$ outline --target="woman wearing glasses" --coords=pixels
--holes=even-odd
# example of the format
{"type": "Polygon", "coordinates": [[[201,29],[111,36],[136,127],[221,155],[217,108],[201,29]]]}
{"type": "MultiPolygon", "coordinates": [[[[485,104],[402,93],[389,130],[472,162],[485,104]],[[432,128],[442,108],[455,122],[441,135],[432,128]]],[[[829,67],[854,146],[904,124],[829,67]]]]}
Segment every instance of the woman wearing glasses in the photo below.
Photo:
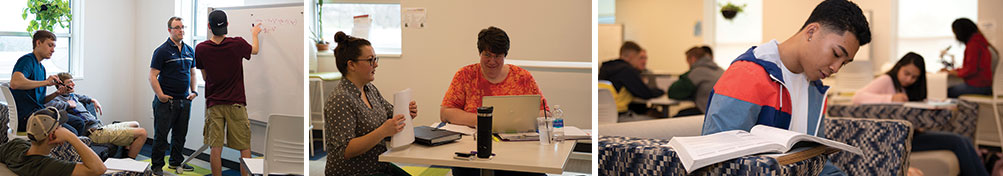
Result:
{"type": "MultiPolygon", "coordinates": [[[[383,143],[383,139],[399,132],[404,128],[404,114],[393,114],[393,104],[385,100],[377,88],[371,83],[375,78],[375,72],[378,65],[378,61],[370,42],[364,39],[349,36],[342,32],[336,32],[334,39],[338,44],[334,51],[337,67],[344,79],[340,80],[327,99],[324,107],[326,138],[325,143],[328,154],[325,175],[410,175],[402,169],[390,163],[378,162],[378,155],[388,150],[383,143]]],[[[412,100],[409,105],[410,112],[409,117],[414,119],[417,115],[417,104],[412,100]]]]}

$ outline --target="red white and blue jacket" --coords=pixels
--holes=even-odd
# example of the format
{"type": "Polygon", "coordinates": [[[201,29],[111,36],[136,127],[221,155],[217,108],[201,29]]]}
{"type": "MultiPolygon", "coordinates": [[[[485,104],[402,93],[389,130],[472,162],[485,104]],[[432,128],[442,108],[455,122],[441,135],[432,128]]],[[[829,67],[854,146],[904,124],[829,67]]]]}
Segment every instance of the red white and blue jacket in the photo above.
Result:
{"type": "Polygon", "coordinates": [[[818,80],[809,82],[808,102],[792,102],[788,89],[784,82],[782,71],[777,64],[766,60],[756,58],[753,51],[757,47],[753,47],[738,57],[723,74],[715,85],[707,105],[707,112],[703,123],[702,134],[706,135],[729,130],[742,130],[749,131],[754,126],[760,124],[789,130],[791,119],[792,103],[802,103],[808,105],[807,128],[803,133],[825,138],[824,114],[826,105],[826,94],[829,87],[824,85],[818,80]]]}

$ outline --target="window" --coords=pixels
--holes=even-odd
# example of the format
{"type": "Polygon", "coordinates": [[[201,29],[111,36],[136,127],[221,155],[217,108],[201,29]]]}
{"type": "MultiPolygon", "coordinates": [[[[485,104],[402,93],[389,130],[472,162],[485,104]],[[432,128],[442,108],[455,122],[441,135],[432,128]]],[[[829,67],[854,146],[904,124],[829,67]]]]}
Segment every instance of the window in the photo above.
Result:
{"type": "Polygon", "coordinates": [[[371,42],[374,49],[377,54],[386,54],[397,55],[401,54],[401,40],[402,36],[401,27],[401,11],[400,4],[377,4],[373,3],[369,4],[345,3],[325,3],[321,10],[323,16],[320,18],[323,24],[322,35],[324,40],[332,42],[331,48],[335,48],[337,44],[333,42],[333,35],[339,31],[342,31],[349,35],[353,35],[354,19],[353,17],[361,15],[369,15],[372,21],[367,40],[371,42]]]}
{"type": "MultiPolygon", "coordinates": [[[[967,18],[977,22],[977,16],[978,4],[977,0],[940,1],[934,0],[910,0],[908,1],[899,1],[898,28],[898,35],[896,56],[890,59],[887,64],[887,68],[891,68],[902,56],[909,52],[915,52],[924,57],[925,64],[927,72],[935,72],[945,67],[941,62],[940,52],[950,46],[948,55],[954,55],[955,59],[955,68],[960,67],[963,63],[965,45],[955,39],[951,26],[954,20],[961,18],[967,18]],[[936,9],[934,13],[931,9],[936,9]]],[[[950,57],[944,56],[949,61],[950,57]]]]}
{"type": "MultiPolygon", "coordinates": [[[[9,80],[14,66],[17,60],[22,56],[33,51],[30,33],[26,31],[29,21],[21,17],[24,8],[26,8],[27,0],[6,0],[0,7],[0,24],[5,24],[0,26],[0,79],[5,80],[9,80]]],[[[60,72],[71,72],[77,77],[83,77],[79,74],[78,67],[74,67],[76,62],[72,60],[78,54],[72,54],[71,45],[74,34],[70,33],[72,27],[64,28],[56,24],[52,32],[57,35],[55,51],[50,59],[44,60],[42,62],[46,69],[48,75],[53,75],[60,72]]],[[[73,10],[73,15],[74,19],[82,19],[77,10],[73,10]]],[[[69,0],[70,4],[75,6],[73,0],[69,0]]],[[[80,20],[72,20],[70,26],[75,22],[80,20]]],[[[31,19],[33,15],[29,14],[28,18],[31,19]]]]}
{"type": "Polygon", "coordinates": [[[745,52],[752,46],[757,46],[762,44],[763,5],[762,0],[717,0],[713,9],[715,18],[715,38],[713,51],[715,63],[725,69],[729,66],[734,59],[745,52]],[[726,20],[720,11],[721,6],[730,3],[740,6],[745,5],[742,12],[738,13],[732,20],[726,20]]]}
{"type": "Polygon", "coordinates": [[[599,0],[598,5],[598,14],[597,21],[598,19],[598,24],[614,24],[615,20],[616,0],[599,0]]]}

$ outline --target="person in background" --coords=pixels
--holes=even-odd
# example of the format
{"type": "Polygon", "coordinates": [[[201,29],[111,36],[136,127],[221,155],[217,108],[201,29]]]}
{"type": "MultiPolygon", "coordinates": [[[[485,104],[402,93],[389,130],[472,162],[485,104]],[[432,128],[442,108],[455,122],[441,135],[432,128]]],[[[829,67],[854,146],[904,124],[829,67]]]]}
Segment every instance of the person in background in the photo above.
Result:
{"type": "MultiPolygon", "coordinates": [[[[383,140],[402,131],[405,126],[405,114],[393,114],[393,104],[385,100],[373,83],[378,61],[373,48],[368,40],[349,36],[340,31],[335,34],[334,40],[339,44],[334,50],[336,65],[345,79],[340,80],[327,99],[324,107],[326,152],[328,152],[326,165],[324,171],[326,175],[344,175],[348,176],[365,175],[381,175],[400,176],[409,174],[399,167],[392,163],[378,161],[379,155],[389,149],[383,140]]],[[[410,119],[417,117],[417,104],[412,100],[409,105],[410,119]]]]}
{"type": "Polygon", "coordinates": [[[858,90],[852,98],[852,103],[857,104],[896,102],[919,101],[925,100],[927,96],[926,72],[923,57],[913,52],[909,52],[898,61],[891,70],[873,80],[864,87],[858,90]]]}
{"type": "Polygon", "coordinates": [[[680,100],[690,100],[694,101],[697,107],[682,110],[675,116],[683,116],[705,114],[708,99],[718,79],[723,74],[724,70],[717,65],[713,59],[713,51],[709,46],[692,47],[685,53],[687,62],[690,67],[689,71],[679,76],[679,80],[675,81],[668,89],[667,93],[669,98],[680,100]]]}
{"type": "MultiPolygon", "coordinates": [[[[50,59],[55,51],[56,43],[56,37],[52,32],[45,30],[37,30],[32,35],[32,52],[24,55],[17,60],[12,70],[9,86],[12,95],[15,101],[18,121],[17,128],[17,132],[24,132],[26,128],[29,115],[33,112],[40,110],[44,108],[43,104],[48,101],[65,92],[54,92],[45,96],[46,87],[61,84],[57,76],[53,75],[46,77],[46,71],[45,66],[40,62],[46,59],[50,59]]],[[[68,119],[68,123],[60,123],[67,130],[74,134],[79,134],[73,126],[82,126],[84,122],[80,118],[68,119]]]]}
{"type": "MultiPolygon", "coordinates": [[[[925,100],[927,95],[924,58],[916,53],[909,52],[898,61],[890,71],[872,81],[866,86],[855,93],[852,100],[854,104],[900,102],[925,100]]],[[[934,131],[927,131],[921,128],[917,128],[913,133],[912,147],[911,152],[942,150],[950,150],[955,154],[958,160],[962,175],[989,175],[979,155],[975,150],[976,148],[968,137],[962,136],[954,133],[934,131]]]]}
{"type": "Polygon", "coordinates": [[[627,41],[620,47],[620,58],[604,62],[600,65],[598,79],[610,81],[615,92],[614,98],[617,105],[617,110],[621,116],[629,111],[628,110],[637,114],[648,114],[649,109],[646,104],[636,103],[632,103],[632,100],[636,98],[645,100],[662,96],[665,92],[657,88],[653,85],[644,82],[641,75],[646,69],[647,56],[646,51],[633,41],[627,41]]]}
{"type": "Polygon", "coordinates": [[[962,67],[957,69],[952,70],[942,69],[950,75],[959,77],[965,80],[964,84],[951,85],[948,89],[948,98],[956,98],[963,94],[971,94],[990,95],[992,92],[992,77],[993,73],[992,54],[990,51],[991,46],[986,39],[975,23],[966,18],[959,18],[952,23],[952,29],[957,40],[965,44],[964,58],[962,67]]]}

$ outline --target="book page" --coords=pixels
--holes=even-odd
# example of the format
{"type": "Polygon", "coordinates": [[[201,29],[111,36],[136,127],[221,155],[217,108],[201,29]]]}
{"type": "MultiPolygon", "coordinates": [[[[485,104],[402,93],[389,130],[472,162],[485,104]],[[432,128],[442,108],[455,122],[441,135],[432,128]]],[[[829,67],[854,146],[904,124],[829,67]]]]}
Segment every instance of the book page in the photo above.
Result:
{"type": "Polygon", "coordinates": [[[779,144],[786,146],[785,151],[790,150],[791,140],[800,135],[807,135],[807,134],[786,130],[764,125],[755,125],[749,132],[755,135],[764,138],[773,142],[779,144]]]}
{"type": "Polygon", "coordinates": [[[393,113],[396,117],[397,114],[403,114],[405,126],[403,130],[392,136],[391,141],[391,147],[395,148],[407,145],[413,143],[415,139],[414,134],[414,126],[412,122],[412,117],[410,117],[409,106],[411,99],[411,89],[409,88],[394,94],[394,104],[393,113]]]}
{"type": "Polygon", "coordinates": [[[813,142],[862,155],[862,151],[858,148],[839,142],[826,139],[819,137],[796,132],[763,125],[755,125],[751,131],[752,134],[765,138],[768,140],[774,141],[784,145],[784,152],[790,151],[793,146],[799,142],[806,141],[813,142]]]}

